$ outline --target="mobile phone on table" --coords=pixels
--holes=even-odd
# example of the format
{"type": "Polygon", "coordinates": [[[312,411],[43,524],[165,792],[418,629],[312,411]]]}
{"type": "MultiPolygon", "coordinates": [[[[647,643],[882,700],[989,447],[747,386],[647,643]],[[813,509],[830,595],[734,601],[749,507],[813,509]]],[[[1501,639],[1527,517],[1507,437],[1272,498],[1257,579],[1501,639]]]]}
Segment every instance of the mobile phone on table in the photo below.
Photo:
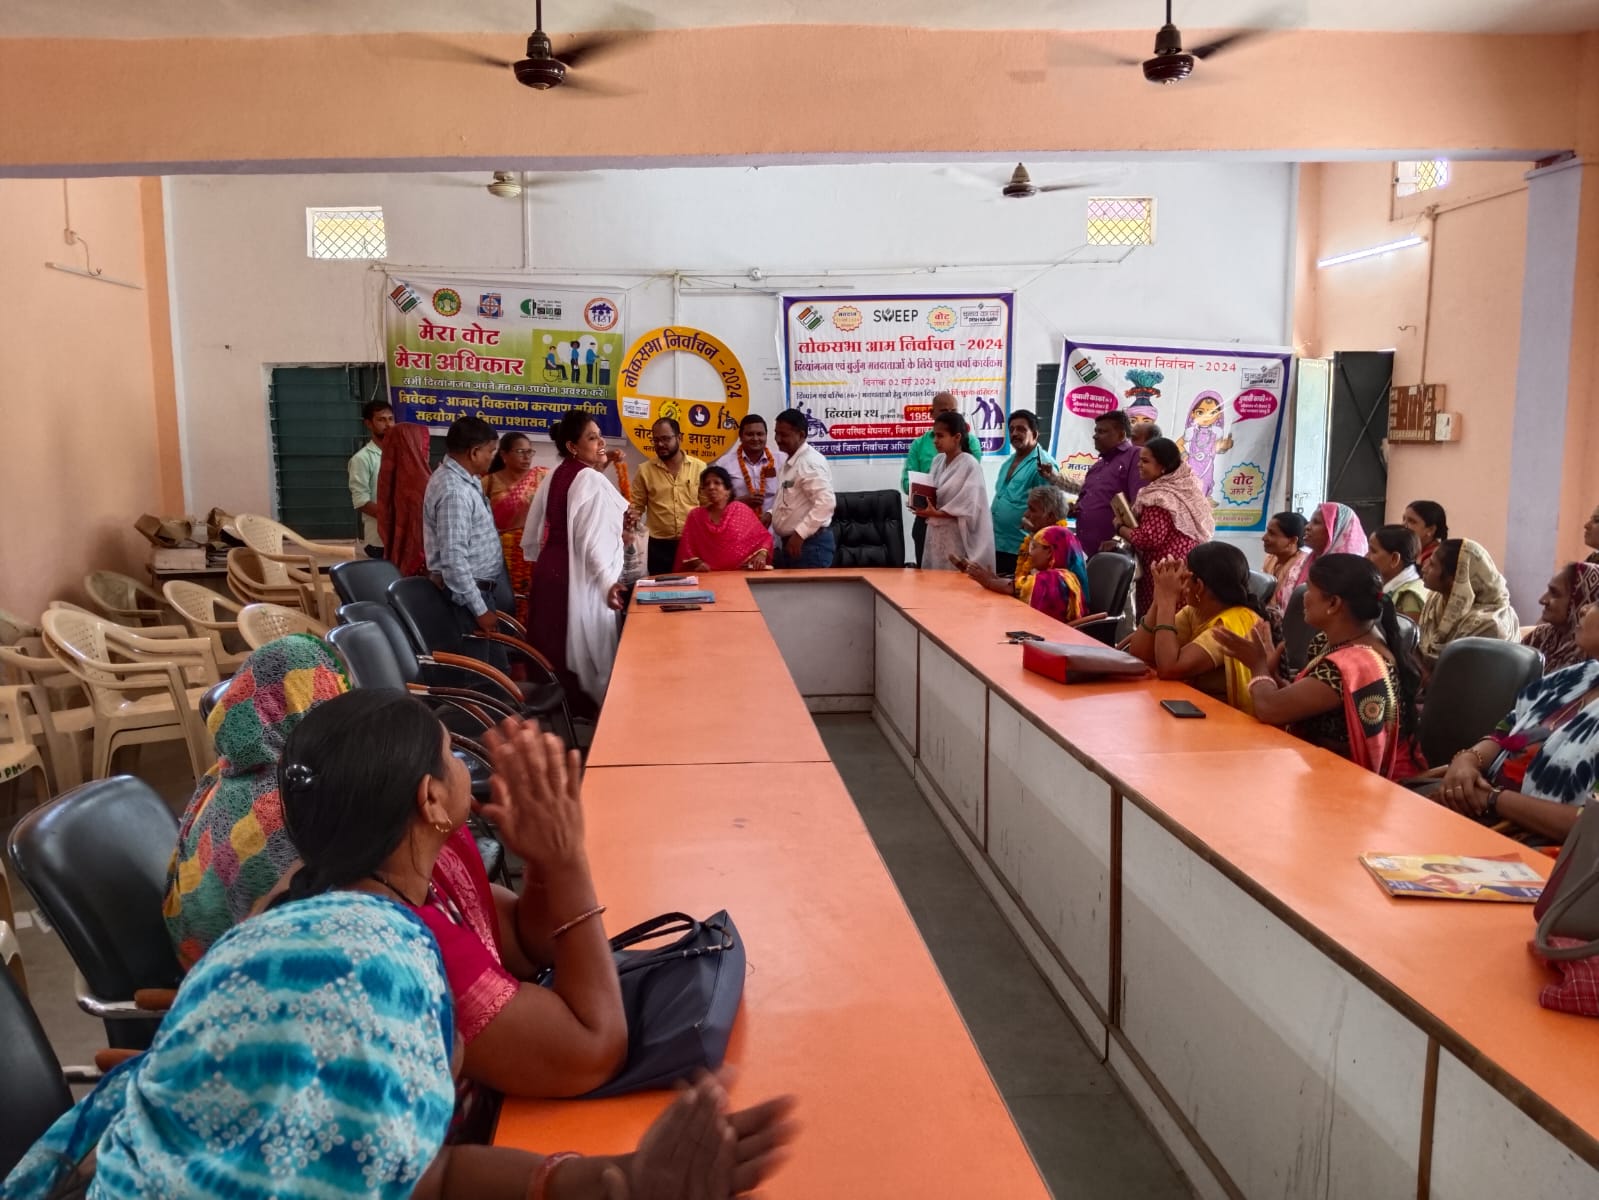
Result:
{"type": "Polygon", "coordinates": [[[667,574],[653,577],[653,582],[660,584],[682,582],[690,577],[686,574],[667,574]]]}
{"type": "Polygon", "coordinates": [[[1045,640],[1042,635],[1028,631],[1008,631],[1005,635],[1007,639],[1013,642],[1040,641],[1040,642],[1045,640]]]}
{"type": "Polygon", "coordinates": [[[1159,702],[1162,708],[1174,716],[1180,718],[1205,718],[1206,714],[1201,708],[1189,701],[1178,699],[1164,699],[1159,702]]]}
{"type": "Polygon", "coordinates": [[[701,606],[697,604],[667,604],[659,607],[662,612],[676,612],[701,611],[701,606]]]}

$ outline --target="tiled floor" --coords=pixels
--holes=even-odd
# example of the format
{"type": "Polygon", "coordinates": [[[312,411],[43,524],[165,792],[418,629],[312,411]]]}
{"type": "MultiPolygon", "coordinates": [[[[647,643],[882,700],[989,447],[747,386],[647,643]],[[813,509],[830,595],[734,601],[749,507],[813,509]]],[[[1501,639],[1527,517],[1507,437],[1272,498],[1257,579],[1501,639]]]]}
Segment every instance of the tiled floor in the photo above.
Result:
{"type": "Polygon", "coordinates": [[[871,720],[858,716],[818,716],[815,722],[1041,1172],[1059,1200],[1075,1197],[1114,1197],[1120,1200],[1175,1200],[1192,1194],[1156,1138],[1103,1065],[1094,1056],[871,720]]]}

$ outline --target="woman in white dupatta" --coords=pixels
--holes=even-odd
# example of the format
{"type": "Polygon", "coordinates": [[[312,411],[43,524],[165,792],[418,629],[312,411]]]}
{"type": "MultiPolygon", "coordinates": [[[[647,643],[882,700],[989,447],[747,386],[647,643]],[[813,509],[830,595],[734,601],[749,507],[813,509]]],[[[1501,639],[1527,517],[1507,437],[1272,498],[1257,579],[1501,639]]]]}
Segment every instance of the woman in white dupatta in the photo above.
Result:
{"type": "Polygon", "coordinates": [[[946,410],[935,418],[933,433],[936,455],[929,475],[936,492],[937,505],[919,511],[928,524],[923,559],[923,569],[964,571],[968,564],[977,563],[992,573],[994,569],[995,544],[990,503],[979,460],[967,447],[968,424],[960,413],[946,410]]]}
{"type": "Polygon", "coordinates": [[[623,604],[624,521],[629,505],[602,472],[606,464],[606,444],[591,414],[574,408],[550,431],[563,460],[543,489],[536,493],[527,518],[522,548],[524,556],[535,565],[530,593],[529,640],[550,662],[573,700],[573,684],[597,706],[603,699],[612,672],[620,631],[618,614],[623,604]]]}

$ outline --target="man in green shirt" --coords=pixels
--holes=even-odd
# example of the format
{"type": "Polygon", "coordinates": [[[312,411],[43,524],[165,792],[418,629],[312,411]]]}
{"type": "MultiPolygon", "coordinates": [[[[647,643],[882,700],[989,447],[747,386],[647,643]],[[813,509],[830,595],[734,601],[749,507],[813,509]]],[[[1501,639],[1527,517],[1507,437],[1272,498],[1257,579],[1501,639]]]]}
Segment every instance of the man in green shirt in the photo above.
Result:
{"type": "MultiPolygon", "coordinates": [[[[931,402],[929,418],[929,429],[910,444],[901,474],[901,492],[909,496],[910,476],[912,472],[925,474],[930,471],[936,455],[931,424],[941,412],[958,411],[958,401],[952,393],[945,391],[934,395],[931,402]]],[[[917,567],[921,567],[926,531],[926,521],[920,516],[915,516],[912,532],[917,567]]],[[[975,435],[968,431],[967,441],[973,455],[981,458],[981,446],[975,435]]]]}
{"type": "Polygon", "coordinates": [[[393,411],[387,399],[377,398],[367,402],[362,408],[362,420],[369,434],[369,441],[349,459],[347,466],[348,485],[353,507],[360,513],[362,530],[360,545],[369,558],[382,558],[384,554],[383,543],[378,526],[379,508],[377,504],[378,479],[382,455],[382,440],[395,422],[393,411]]]}

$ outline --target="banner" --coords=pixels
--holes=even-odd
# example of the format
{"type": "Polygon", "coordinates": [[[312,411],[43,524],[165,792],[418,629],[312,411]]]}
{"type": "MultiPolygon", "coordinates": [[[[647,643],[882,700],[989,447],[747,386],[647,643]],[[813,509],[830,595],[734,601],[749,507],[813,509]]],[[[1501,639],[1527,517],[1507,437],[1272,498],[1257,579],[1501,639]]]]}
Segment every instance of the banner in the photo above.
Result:
{"type": "Polygon", "coordinates": [[[784,297],[781,311],[788,404],[806,414],[810,443],[827,457],[903,457],[912,441],[930,428],[930,400],[938,391],[952,391],[986,454],[1005,450],[1009,406],[1013,296],[1009,292],[977,295],[824,296],[784,297]]]}
{"type": "Polygon", "coordinates": [[[1055,408],[1053,450],[1067,478],[1079,482],[1097,456],[1092,447],[1093,419],[1116,408],[1127,412],[1134,426],[1153,422],[1180,448],[1212,501],[1218,530],[1264,530],[1274,476],[1291,356],[1287,351],[1173,345],[1151,346],[1065,340],[1055,408]]]}
{"type": "Polygon", "coordinates": [[[603,434],[614,438],[622,433],[617,401],[618,366],[626,346],[624,335],[625,294],[617,290],[582,289],[389,276],[383,304],[389,398],[398,420],[420,422],[441,430],[463,415],[478,415],[502,432],[544,433],[570,408],[579,407],[593,413],[603,434]]]}
{"type": "Polygon", "coordinates": [[[691,327],[662,327],[647,332],[628,350],[620,372],[621,413],[628,438],[648,458],[654,454],[652,432],[655,421],[665,418],[676,420],[682,430],[682,447],[687,454],[712,463],[737,442],[740,420],[748,413],[748,384],[742,365],[730,349],[715,336],[691,327]],[[705,361],[716,374],[722,393],[722,401],[701,401],[649,394],[640,390],[646,366],[668,352],[690,353],[705,361]]]}

